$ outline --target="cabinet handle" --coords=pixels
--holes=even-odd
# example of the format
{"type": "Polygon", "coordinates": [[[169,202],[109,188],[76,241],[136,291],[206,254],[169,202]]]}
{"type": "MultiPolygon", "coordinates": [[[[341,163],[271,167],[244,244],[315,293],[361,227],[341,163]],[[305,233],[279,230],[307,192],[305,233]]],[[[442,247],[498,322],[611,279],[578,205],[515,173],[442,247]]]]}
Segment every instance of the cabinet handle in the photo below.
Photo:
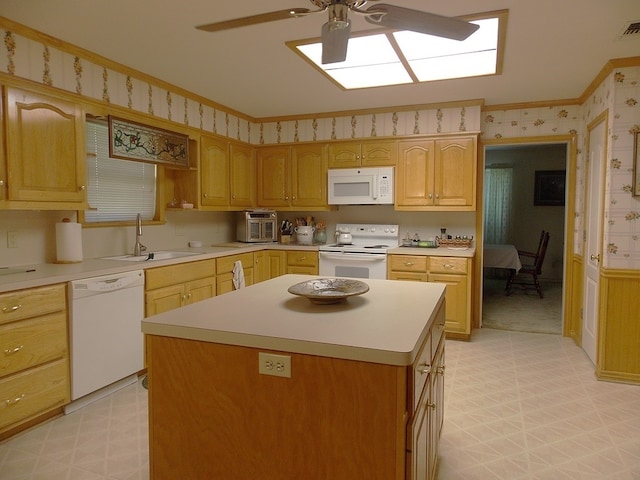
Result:
{"type": "Polygon", "coordinates": [[[451,264],[444,264],[444,266],[443,264],[444,268],[448,269],[452,269],[455,267],[451,264]]]}
{"type": "Polygon", "coordinates": [[[85,185],[81,185],[79,188],[80,191],[84,191],[86,188],[86,186],[85,185]]]}
{"type": "Polygon", "coordinates": [[[406,261],[405,260],[404,265],[410,267],[414,265],[413,262],[406,261]]]}
{"type": "Polygon", "coordinates": [[[8,356],[15,354],[22,350],[24,347],[24,345],[20,345],[20,346],[10,349],[5,349],[4,352],[5,355],[8,356]]]}
{"type": "Polygon", "coordinates": [[[437,199],[439,199],[439,194],[436,194],[435,197],[437,199]]]}
{"type": "Polygon", "coordinates": [[[23,307],[21,306],[23,305],[19,304],[11,307],[3,307],[2,310],[3,313],[9,313],[14,312],[23,307]]]}
{"type": "Polygon", "coordinates": [[[436,408],[436,404],[434,403],[428,403],[427,401],[426,405],[427,407],[432,409],[435,410],[436,408]]]}
{"type": "Polygon", "coordinates": [[[5,185],[5,184],[4,180],[0,180],[0,187],[5,185]]]}
{"type": "Polygon", "coordinates": [[[20,402],[25,396],[25,394],[21,394],[20,396],[12,399],[9,399],[5,400],[6,407],[7,406],[11,406],[16,404],[20,402]]]}
{"type": "Polygon", "coordinates": [[[434,198],[433,197],[432,193],[429,193],[428,198],[430,199],[434,198]]]}
{"type": "Polygon", "coordinates": [[[208,197],[207,193],[203,193],[203,198],[206,198],[204,199],[208,198],[208,197]]]}
{"type": "Polygon", "coordinates": [[[431,365],[427,364],[419,364],[418,366],[418,370],[421,375],[428,374],[431,372],[431,365]]]}
{"type": "Polygon", "coordinates": [[[191,299],[192,298],[192,294],[190,293],[187,295],[187,299],[191,299]]]}
{"type": "Polygon", "coordinates": [[[445,365],[443,365],[437,369],[437,373],[443,376],[444,376],[445,370],[445,365]]]}

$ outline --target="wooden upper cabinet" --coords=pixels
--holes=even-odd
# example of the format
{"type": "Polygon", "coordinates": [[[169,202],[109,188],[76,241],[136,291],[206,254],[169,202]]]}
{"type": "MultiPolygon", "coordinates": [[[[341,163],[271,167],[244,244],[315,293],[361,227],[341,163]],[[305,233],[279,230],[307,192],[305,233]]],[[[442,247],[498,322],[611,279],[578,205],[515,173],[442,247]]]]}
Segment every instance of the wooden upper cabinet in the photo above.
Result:
{"type": "Polygon", "coordinates": [[[325,145],[310,144],[291,147],[274,146],[270,147],[261,147],[258,151],[257,165],[258,177],[258,206],[262,207],[299,208],[328,208],[327,201],[327,150],[325,145]]]}
{"type": "Polygon", "coordinates": [[[252,207],[256,205],[256,174],[255,151],[252,147],[235,143],[230,143],[230,166],[229,170],[230,180],[230,205],[237,207],[252,207]]]}
{"type": "Polygon", "coordinates": [[[475,207],[475,198],[476,170],[477,158],[474,138],[456,138],[450,139],[435,140],[435,190],[439,196],[437,205],[444,206],[475,207]]]}
{"type": "Polygon", "coordinates": [[[245,208],[255,206],[256,186],[255,163],[254,149],[250,146],[209,136],[202,136],[200,148],[200,180],[201,192],[200,205],[204,207],[234,207],[245,208]]]}
{"type": "Polygon", "coordinates": [[[434,204],[434,194],[433,190],[434,178],[434,146],[433,141],[417,141],[399,141],[399,158],[395,176],[395,202],[396,206],[425,206],[434,204]]]}
{"type": "Polygon", "coordinates": [[[229,145],[227,141],[207,136],[202,136],[200,148],[200,171],[201,193],[200,202],[202,206],[227,206],[229,203],[230,190],[229,185],[229,145]]]}
{"type": "Polygon", "coordinates": [[[76,208],[84,208],[86,204],[86,156],[84,118],[82,109],[78,104],[62,99],[14,88],[5,88],[6,117],[6,168],[8,176],[5,180],[7,187],[6,199],[10,201],[33,202],[49,202],[76,208]]]}
{"type": "Polygon", "coordinates": [[[258,205],[261,207],[285,207],[290,205],[291,190],[290,183],[290,176],[291,152],[289,147],[284,147],[276,146],[274,147],[261,147],[258,151],[257,161],[258,183],[258,205]]]}
{"type": "Polygon", "coordinates": [[[353,168],[371,166],[395,166],[397,158],[397,143],[394,141],[377,141],[357,142],[342,142],[329,145],[329,168],[353,168]]]}
{"type": "Polygon", "coordinates": [[[442,139],[407,140],[399,142],[399,155],[396,173],[396,193],[395,206],[396,210],[460,210],[471,211],[475,209],[475,191],[477,154],[475,137],[459,137],[442,139]]]}
{"type": "Polygon", "coordinates": [[[323,145],[318,145],[310,144],[308,145],[298,145],[293,148],[291,178],[292,192],[291,205],[295,207],[327,207],[327,147],[323,145]]]}

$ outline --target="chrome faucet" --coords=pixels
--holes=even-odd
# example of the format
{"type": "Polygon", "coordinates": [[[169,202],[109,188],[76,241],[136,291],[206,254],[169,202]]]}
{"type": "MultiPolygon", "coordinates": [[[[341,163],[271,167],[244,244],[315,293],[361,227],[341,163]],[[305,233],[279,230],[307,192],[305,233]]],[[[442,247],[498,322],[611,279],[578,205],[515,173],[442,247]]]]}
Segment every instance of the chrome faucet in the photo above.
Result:
{"type": "Polygon", "coordinates": [[[140,241],[140,237],[142,236],[142,225],[141,214],[138,213],[136,220],[136,243],[135,241],[133,256],[141,256],[143,252],[147,250],[147,247],[143,245],[140,241]]]}

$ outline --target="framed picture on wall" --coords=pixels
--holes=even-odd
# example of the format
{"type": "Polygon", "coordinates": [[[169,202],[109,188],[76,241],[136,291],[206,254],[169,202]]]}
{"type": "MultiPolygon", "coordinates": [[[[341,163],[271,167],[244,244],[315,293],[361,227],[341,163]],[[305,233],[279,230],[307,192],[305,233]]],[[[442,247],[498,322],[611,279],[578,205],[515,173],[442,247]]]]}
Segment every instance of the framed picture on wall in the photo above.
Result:
{"type": "Polygon", "coordinates": [[[546,170],[544,171],[535,171],[534,206],[565,206],[565,194],[566,170],[546,170]]]}
{"type": "Polygon", "coordinates": [[[640,196],[640,132],[635,132],[634,140],[633,161],[633,173],[632,196],[640,196]]]}

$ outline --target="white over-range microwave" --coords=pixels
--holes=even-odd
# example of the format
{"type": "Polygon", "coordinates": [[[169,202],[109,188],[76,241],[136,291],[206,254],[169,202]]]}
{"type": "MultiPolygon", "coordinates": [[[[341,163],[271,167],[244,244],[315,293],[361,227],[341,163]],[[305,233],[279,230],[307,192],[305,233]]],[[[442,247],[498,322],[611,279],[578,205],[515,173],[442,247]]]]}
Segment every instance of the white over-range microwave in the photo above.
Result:
{"type": "Polygon", "coordinates": [[[328,174],[328,204],[333,205],[394,204],[394,167],[367,167],[351,169],[329,169],[328,174]]]}

